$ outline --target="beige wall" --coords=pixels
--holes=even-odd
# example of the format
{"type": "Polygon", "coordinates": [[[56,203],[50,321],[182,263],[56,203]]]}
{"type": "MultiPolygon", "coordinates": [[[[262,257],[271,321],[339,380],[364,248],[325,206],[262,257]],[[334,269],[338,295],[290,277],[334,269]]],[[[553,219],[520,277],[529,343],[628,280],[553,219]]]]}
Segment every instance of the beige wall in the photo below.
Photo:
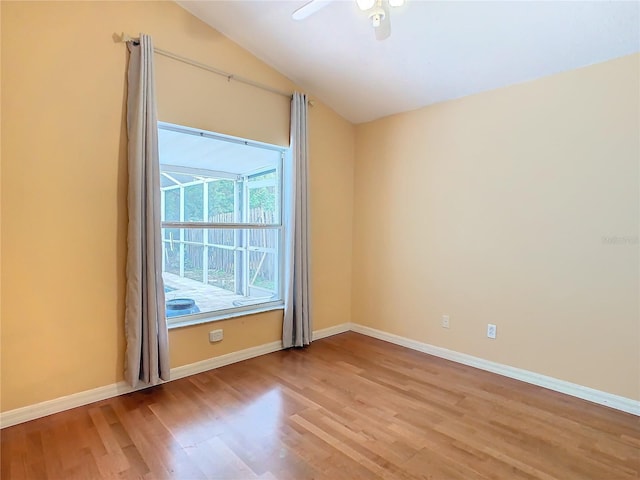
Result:
{"type": "MultiPolygon", "coordinates": [[[[638,203],[639,59],[637,55],[354,127],[318,102],[310,111],[311,181],[314,310],[316,330],[352,320],[385,331],[640,400],[640,341],[638,302],[638,203]],[[498,339],[486,340],[485,331],[487,322],[498,324],[498,339]],[[450,330],[439,327],[441,314],[451,315],[450,330]],[[603,237],[619,237],[618,245],[603,243],[603,237]]],[[[113,32],[151,33],[157,46],[286,90],[294,86],[285,78],[171,2],[2,2],[2,155],[0,187],[1,274],[0,283],[2,412],[122,380],[126,195],[126,138],[124,120],[126,46],[112,41],[113,32]]],[[[288,101],[157,56],[157,81],[160,119],[283,145],[288,142],[288,101]]],[[[171,330],[171,366],[182,365],[279,339],[282,313],[277,311],[215,323],[225,331],[225,341],[211,345],[206,337],[213,324],[171,330]]]]}
{"type": "Polygon", "coordinates": [[[635,399],[640,399],[640,339],[638,266],[640,123],[640,56],[636,55],[359,125],[356,131],[353,321],[413,339],[635,399]],[[487,323],[498,325],[497,340],[486,339],[487,323]],[[440,328],[441,314],[450,314],[451,329],[440,328]],[[618,244],[607,244],[604,237],[619,237],[618,244]]]}
{"type": "MultiPolygon", "coordinates": [[[[120,381],[125,348],[123,331],[126,231],[126,136],[125,125],[126,45],[112,41],[115,32],[152,34],[156,46],[288,91],[295,87],[285,78],[171,2],[2,2],[2,139],[1,218],[3,263],[1,267],[2,325],[1,364],[2,412],[120,381]]],[[[315,329],[350,321],[354,127],[318,102],[310,111],[311,189],[315,329]]],[[[242,85],[157,55],[159,119],[282,145],[288,144],[289,100],[242,85]]],[[[170,333],[171,363],[174,367],[280,339],[282,313],[278,311],[214,323],[225,330],[225,339],[219,344],[209,344],[207,334],[214,324],[176,329],[170,333]]]]}

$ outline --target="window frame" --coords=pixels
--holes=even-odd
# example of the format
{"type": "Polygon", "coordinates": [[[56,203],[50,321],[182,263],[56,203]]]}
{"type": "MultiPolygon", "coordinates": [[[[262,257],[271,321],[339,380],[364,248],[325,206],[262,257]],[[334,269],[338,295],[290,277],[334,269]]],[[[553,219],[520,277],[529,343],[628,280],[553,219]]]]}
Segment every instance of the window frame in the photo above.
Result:
{"type": "MultiPolygon", "coordinates": [[[[285,161],[289,152],[289,148],[256,141],[165,122],[158,122],[158,130],[162,129],[175,132],[209,138],[220,141],[239,144],[255,148],[265,149],[278,152],[280,156],[277,166],[272,170],[276,172],[275,184],[277,192],[278,207],[277,212],[278,223],[233,222],[228,223],[218,222],[170,221],[161,220],[161,230],[168,229],[214,229],[231,230],[235,232],[266,229],[277,232],[276,267],[276,274],[278,281],[277,295],[279,299],[264,302],[178,316],[166,317],[168,327],[173,328],[204,323],[273,310],[284,308],[285,239],[284,220],[284,203],[286,196],[284,191],[285,161]]],[[[220,178],[229,178],[238,181],[239,177],[243,178],[243,191],[241,195],[245,198],[244,204],[248,205],[250,188],[260,188],[250,186],[249,178],[265,174],[265,171],[250,171],[235,177],[229,174],[222,174],[220,178]]],[[[234,246],[234,251],[240,251],[246,260],[246,264],[241,267],[246,271],[249,267],[249,255],[253,250],[245,239],[242,246],[234,246]]],[[[165,238],[162,233],[161,244],[164,259],[165,238]]],[[[183,173],[190,175],[189,168],[184,168],[183,173]]],[[[247,289],[250,287],[248,278],[245,278],[247,289]]],[[[164,209],[160,217],[164,219],[164,209]]],[[[163,200],[161,208],[165,209],[163,200]]],[[[243,216],[247,213],[243,208],[243,216]]]]}

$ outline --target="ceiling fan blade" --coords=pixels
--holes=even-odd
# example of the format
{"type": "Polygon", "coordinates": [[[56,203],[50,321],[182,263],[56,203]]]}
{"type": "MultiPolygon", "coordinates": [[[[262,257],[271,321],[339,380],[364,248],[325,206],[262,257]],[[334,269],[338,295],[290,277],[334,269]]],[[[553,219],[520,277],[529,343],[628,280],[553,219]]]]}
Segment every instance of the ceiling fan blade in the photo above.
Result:
{"type": "Polygon", "coordinates": [[[291,17],[295,20],[302,20],[315,13],[325,7],[329,4],[331,0],[312,0],[293,12],[291,17]]]}
{"type": "Polygon", "coordinates": [[[388,13],[381,22],[379,27],[375,28],[375,35],[377,40],[380,41],[387,39],[390,36],[391,32],[390,19],[388,13]]]}

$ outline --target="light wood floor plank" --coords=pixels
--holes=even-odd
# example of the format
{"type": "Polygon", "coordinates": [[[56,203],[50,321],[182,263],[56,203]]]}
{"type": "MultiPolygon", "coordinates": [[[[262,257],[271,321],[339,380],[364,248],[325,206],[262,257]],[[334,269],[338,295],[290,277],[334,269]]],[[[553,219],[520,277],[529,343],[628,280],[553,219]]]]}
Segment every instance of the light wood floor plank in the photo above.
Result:
{"type": "Polygon", "coordinates": [[[1,479],[160,479],[289,480],[418,479],[441,480],[638,480],[640,473],[640,418],[537,387],[350,332],[317,341],[305,349],[279,352],[1,430],[1,479]]]}

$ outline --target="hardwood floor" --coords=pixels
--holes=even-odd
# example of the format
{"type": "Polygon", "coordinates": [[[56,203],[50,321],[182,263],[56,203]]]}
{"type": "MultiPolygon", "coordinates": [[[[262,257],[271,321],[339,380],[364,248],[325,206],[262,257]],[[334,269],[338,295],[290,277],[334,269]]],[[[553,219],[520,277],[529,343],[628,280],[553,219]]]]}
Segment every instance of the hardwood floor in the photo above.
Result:
{"type": "Polygon", "coordinates": [[[150,389],[107,400],[1,430],[1,479],[171,478],[176,479],[412,479],[583,479],[606,480],[639,478],[640,466],[640,421],[638,417],[350,332],[318,341],[306,349],[279,352],[189,377],[150,389]]]}

